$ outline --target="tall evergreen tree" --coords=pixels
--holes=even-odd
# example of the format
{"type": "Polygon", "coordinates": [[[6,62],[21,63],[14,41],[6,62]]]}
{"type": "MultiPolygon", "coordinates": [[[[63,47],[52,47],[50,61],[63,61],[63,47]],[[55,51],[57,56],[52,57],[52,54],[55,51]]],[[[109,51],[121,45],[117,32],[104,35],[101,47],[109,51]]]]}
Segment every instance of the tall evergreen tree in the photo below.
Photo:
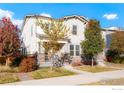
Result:
{"type": "Polygon", "coordinates": [[[81,42],[82,50],[84,51],[82,51],[84,55],[87,55],[91,57],[92,61],[92,67],[93,65],[93,60],[94,56],[95,56],[99,53],[103,51],[104,45],[104,41],[101,34],[101,29],[99,21],[95,20],[89,20],[89,21],[86,28],[85,33],[85,40],[81,42]]]}

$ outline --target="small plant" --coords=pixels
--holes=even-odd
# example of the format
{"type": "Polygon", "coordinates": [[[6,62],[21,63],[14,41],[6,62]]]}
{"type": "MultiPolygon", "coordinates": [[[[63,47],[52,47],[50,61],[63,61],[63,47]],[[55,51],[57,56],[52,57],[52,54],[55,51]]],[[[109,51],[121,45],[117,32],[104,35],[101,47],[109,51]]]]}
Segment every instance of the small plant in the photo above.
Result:
{"type": "Polygon", "coordinates": [[[36,60],[34,57],[27,57],[23,59],[19,66],[19,71],[22,72],[30,72],[36,70],[38,67],[36,60]]]}

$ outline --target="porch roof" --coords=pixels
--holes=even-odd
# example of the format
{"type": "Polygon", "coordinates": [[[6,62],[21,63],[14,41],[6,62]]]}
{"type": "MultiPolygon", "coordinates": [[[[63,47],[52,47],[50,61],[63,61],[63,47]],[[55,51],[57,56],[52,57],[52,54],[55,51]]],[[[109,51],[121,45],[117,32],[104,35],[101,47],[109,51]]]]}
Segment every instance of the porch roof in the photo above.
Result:
{"type": "MultiPolygon", "coordinates": [[[[62,40],[64,41],[60,40],[59,40],[58,43],[63,43],[64,44],[69,42],[67,41],[62,40]]],[[[41,42],[48,42],[50,41],[46,39],[42,39],[42,40],[39,41],[41,42]]]]}
{"type": "MultiPolygon", "coordinates": [[[[40,40],[40,42],[49,42],[48,36],[47,38],[45,35],[38,34],[36,35],[40,40]]],[[[60,40],[58,40],[58,43],[69,43],[70,41],[70,39],[64,38],[60,40]]]]}

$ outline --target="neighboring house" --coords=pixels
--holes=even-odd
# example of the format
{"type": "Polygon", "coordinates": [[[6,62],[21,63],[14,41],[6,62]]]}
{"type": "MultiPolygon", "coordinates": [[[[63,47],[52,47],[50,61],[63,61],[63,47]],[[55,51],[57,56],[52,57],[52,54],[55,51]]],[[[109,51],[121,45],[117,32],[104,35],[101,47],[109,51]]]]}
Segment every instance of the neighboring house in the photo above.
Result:
{"type": "MultiPolygon", "coordinates": [[[[65,25],[70,29],[69,32],[69,38],[68,36],[69,42],[66,40],[59,41],[59,42],[65,44],[59,52],[60,53],[68,53],[74,58],[79,58],[81,54],[81,49],[80,42],[85,39],[84,34],[84,33],[88,19],[82,16],[73,15],[71,16],[67,16],[60,19],[54,19],[52,18],[39,15],[27,15],[24,20],[24,21],[22,29],[22,33],[23,47],[23,52],[29,54],[33,54],[37,52],[39,57],[38,59],[39,63],[41,63],[43,64],[47,58],[47,54],[42,46],[42,42],[47,42],[48,40],[44,36],[43,30],[36,24],[37,19],[39,19],[47,22],[51,20],[63,20],[65,25]]],[[[102,34],[103,37],[106,43],[106,47],[109,47],[110,41],[109,35],[115,31],[113,30],[109,31],[109,29],[103,29],[102,34]]]]}

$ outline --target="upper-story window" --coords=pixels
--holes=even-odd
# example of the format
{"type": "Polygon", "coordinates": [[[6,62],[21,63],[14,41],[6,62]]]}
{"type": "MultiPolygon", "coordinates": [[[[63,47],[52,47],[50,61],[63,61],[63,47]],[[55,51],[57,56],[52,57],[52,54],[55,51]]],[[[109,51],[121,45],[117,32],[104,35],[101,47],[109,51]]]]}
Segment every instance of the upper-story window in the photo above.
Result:
{"type": "Polygon", "coordinates": [[[31,37],[33,34],[33,25],[31,25],[31,37]]]}
{"type": "Polygon", "coordinates": [[[73,25],[72,32],[73,35],[77,35],[77,25],[73,25]]]}

